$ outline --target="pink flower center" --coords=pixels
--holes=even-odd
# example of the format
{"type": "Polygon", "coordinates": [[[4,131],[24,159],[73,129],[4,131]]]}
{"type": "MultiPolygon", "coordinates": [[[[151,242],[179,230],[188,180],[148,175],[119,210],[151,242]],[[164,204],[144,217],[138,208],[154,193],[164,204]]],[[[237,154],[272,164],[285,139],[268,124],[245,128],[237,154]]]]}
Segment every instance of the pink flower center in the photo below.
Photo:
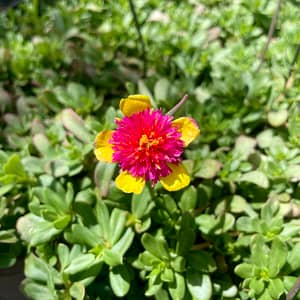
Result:
{"type": "Polygon", "coordinates": [[[163,115],[160,110],[148,109],[116,121],[118,127],[114,132],[110,141],[113,149],[113,161],[118,163],[123,171],[128,171],[133,177],[141,177],[146,180],[150,180],[154,184],[162,177],[169,175],[171,171],[167,164],[178,164],[181,160],[181,155],[183,151],[183,142],[178,128],[172,125],[172,117],[168,115],[163,115]]]}

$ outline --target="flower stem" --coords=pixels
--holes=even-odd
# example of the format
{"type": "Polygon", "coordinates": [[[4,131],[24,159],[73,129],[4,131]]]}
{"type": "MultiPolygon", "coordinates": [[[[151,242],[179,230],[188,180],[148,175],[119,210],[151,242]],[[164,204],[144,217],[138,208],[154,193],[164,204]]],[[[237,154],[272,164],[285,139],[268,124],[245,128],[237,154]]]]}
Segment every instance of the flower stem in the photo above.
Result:
{"type": "Polygon", "coordinates": [[[188,98],[188,94],[185,94],[182,98],[172,109],[167,112],[168,115],[172,115],[185,103],[188,98]]]}
{"type": "Polygon", "coordinates": [[[272,40],[276,25],[279,13],[282,0],[278,0],[276,9],[275,10],[269,29],[267,41],[261,54],[260,59],[260,63],[257,68],[255,72],[259,72],[265,60],[266,54],[268,50],[271,40],[272,40]]]}
{"type": "Polygon", "coordinates": [[[128,0],[130,7],[131,12],[133,17],[134,22],[138,36],[138,37],[140,44],[142,53],[143,65],[143,77],[145,77],[147,72],[147,56],[146,49],[143,37],[141,32],[141,28],[138,18],[133,0],[128,0]]]}
{"type": "Polygon", "coordinates": [[[300,288],[300,278],[299,276],[294,285],[289,292],[286,297],[286,300],[291,300],[295,297],[298,292],[300,288]]]}

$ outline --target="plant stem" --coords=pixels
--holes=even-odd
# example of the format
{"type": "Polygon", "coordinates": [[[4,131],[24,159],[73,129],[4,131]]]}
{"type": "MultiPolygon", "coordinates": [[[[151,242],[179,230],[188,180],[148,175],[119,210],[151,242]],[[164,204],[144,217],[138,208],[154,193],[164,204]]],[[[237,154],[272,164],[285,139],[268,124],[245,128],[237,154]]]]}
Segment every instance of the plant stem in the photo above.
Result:
{"type": "Polygon", "coordinates": [[[188,98],[188,94],[185,94],[182,98],[172,109],[167,112],[168,115],[172,115],[185,103],[188,98]]]}
{"type": "Polygon", "coordinates": [[[300,42],[297,46],[293,59],[290,65],[288,74],[287,78],[285,82],[285,88],[289,87],[288,86],[289,81],[290,83],[290,79],[291,77],[293,72],[293,68],[295,64],[296,63],[300,53],[300,42]]]}
{"type": "Polygon", "coordinates": [[[256,70],[257,73],[261,68],[265,60],[265,57],[270,44],[272,38],[274,33],[278,17],[282,0],[278,0],[274,15],[273,15],[271,23],[269,28],[268,37],[267,41],[260,57],[260,63],[256,70]]]}
{"type": "Polygon", "coordinates": [[[147,57],[145,45],[142,34],[141,33],[141,27],[139,23],[133,0],[128,0],[129,2],[130,8],[134,21],[135,26],[138,34],[139,41],[141,46],[143,63],[143,77],[145,77],[147,72],[147,57]]]}
{"type": "Polygon", "coordinates": [[[299,276],[294,285],[289,292],[286,297],[286,300],[291,300],[295,297],[298,292],[300,288],[300,276],[299,276]]]}

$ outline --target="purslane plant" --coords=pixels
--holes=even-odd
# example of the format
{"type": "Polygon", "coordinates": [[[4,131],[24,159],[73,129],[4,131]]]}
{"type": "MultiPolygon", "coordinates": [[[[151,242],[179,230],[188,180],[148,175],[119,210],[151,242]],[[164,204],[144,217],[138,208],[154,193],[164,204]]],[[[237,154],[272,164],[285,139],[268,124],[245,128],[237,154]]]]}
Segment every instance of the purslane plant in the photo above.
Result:
{"type": "Polygon", "coordinates": [[[183,148],[188,146],[193,140],[197,138],[200,132],[199,128],[195,120],[189,117],[181,117],[174,120],[170,114],[163,114],[161,109],[154,110],[151,106],[149,97],[144,95],[131,95],[127,98],[120,100],[120,109],[125,117],[121,119],[116,119],[117,128],[114,130],[106,130],[102,131],[96,136],[94,152],[98,160],[117,163],[122,170],[116,179],[116,186],[124,192],[137,194],[141,193],[146,182],[150,182],[153,186],[159,181],[166,190],[171,191],[175,191],[186,187],[190,182],[190,178],[185,168],[181,162],[182,158],[183,148]]]}

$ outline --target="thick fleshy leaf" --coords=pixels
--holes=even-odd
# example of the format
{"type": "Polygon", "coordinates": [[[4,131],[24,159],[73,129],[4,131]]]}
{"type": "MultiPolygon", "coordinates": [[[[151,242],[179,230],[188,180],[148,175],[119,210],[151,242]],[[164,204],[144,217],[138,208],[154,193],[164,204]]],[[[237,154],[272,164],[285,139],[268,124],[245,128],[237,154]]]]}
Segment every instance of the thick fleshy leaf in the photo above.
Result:
{"type": "Polygon", "coordinates": [[[184,277],[180,274],[175,272],[175,281],[172,282],[168,284],[168,289],[173,300],[179,300],[184,298],[186,286],[184,277]]]}
{"type": "Polygon", "coordinates": [[[120,265],[115,267],[109,272],[109,276],[110,284],[114,293],[117,297],[121,297],[125,296],[128,292],[130,287],[130,274],[127,267],[124,265],[120,265]]]}
{"type": "Polygon", "coordinates": [[[28,214],[18,219],[17,225],[17,229],[20,234],[22,239],[23,239],[31,245],[35,246],[39,244],[47,242],[62,230],[55,228],[53,223],[47,221],[42,218],[32,214],[28,214]]]}
{"type": "Polygon", "coordinates": [[[280,278],[276,278],[272,280],[271,280],[269,285],[268,287],[268,291],[270,295],[271,295],[273,299],[279,299],[280,297],[283,293],[285,289],[284,290],[284,285],[281,279],[280,278]]]}
{"type": "Polygon", "coordinates": [[[131,210],[134,215],[137,219],[141,219],[144,215],[148,214],[153,207],[154,205],[151,198],[151,194],[148,186],[145,186],[142,193],[138,195],[135,195],[135,193],[132,197],[131,204],[131,210]]]}
{"type": "Polygon", "coordinates": [[[118,253],[119,253],[119,255],[123,256],[128,249],[132,243],[134,237],[134,233],[132,229],[133,228],[127,228],[126,232],[125,232],[117,243],[113,246],[112,250],[118,253]]]}
{"type": "Polygon", "coordinates": [[[40,284],[35,281],[26,279],[22,284],[23,285],[23,289],[25,293],[29,298],[34,299],[52,300],[58,295],[53,295],[53,290],[47,286],[40,284]]]}
{"type": "Polygon", "coordinates": [[[218,173],[220,170],[222,166],[222,165],[218,160],[212,159],[206,159],[201,162],[201,166],[199,171],[195,174],[195,177],[198,177],[206,179],[214,178],[218,173]]]}
{"type": "Polygon", "coordinates": [[[145,233],[142,237],[142,243],[146,250],[147,250],[156,257],[157,257],[163,260],[169,260],[170,256],[167,243],[166,242],[164,239],[157,237],[155,237],[147,233],[145,233]]]}
{"type": "Polygon", "coordinates": [[[94,153],[96,157],[99,161],[110,162],[112,162],[112,158],[113,152],[112,146],[109,142],[112,136],[113,132],[112,130],[104,130],[106,131],[101,131],[96,137],[94,144],[94,153]]]}
{"type": "Polygon", "coordinates": [[[89,253],[87,254],[82,254],[73,259],[69,265],[65,270],[65,273],[72,275],[80,272],[84,270],[86,270],[97,263],[97,260],[96,260],[94,255],[89,253]]]}
{"type": "Polygon", "coordinates": [[[242,181],[255,184],[260,187],[266,189],[269,187],[269,182],[268,178],[263,172],[256,170],[244,174],[241,176],[240,181],[242,181]]]}
{"type": "Polygon", "coordinates": [[[196,250],[198,251],[194,251],[190,252],[187,258],[188,263],[192,269],[198,271],[207,273],[212,272],[216,270],[216,264],[211,254],[205,251],[201,250],[196,250]]]}
{"type": "Polygon", "coordinates": [[[173,172],[167,176],[160,179],[160,181],[164,188],[169,191],[176,191],[181,189],[189,185],[190,181],[190,178],[183,164],[176,165],[172,164],[169,165],[169,166],[173,172]]]}
{"type": "Polygon", "coordinates": [[[200,130],[195,120],[189,117],[181,117],[173,121],[173,125],[176,126],[181,133],[181,139],[184,143],[185,148],[186,147],[199,136],[200,132],[200,130]]]}
{"type": "Polygon", "coordinates": [[[188,289],[192,296],[194,300],[207,300],[211,299],[212,293],[212,284],[209,276],[198,272],[194,272],[188,271],[187,274],[187,285],[188,289]]]}
{"type": "Polygon", "coordinates": [[[43,260],[41,258],[37,257],[33,254],[31,254],[26,258],[25,262],[25,266],[24,270],[26,277],[32,279],[36,280],[47,283],[50,279],[56,284],[62,284],[62,281],[61,274],[59,274],[57,270],[53,268],[43,260]]]}
{"type": "Polygon", "coordinates": [[[131,116],[132,114],[140,112],[146,109],[151,107],[150,100],[148,96],[142,95],[131,95],[127,98],[121,99],[120,104],[120,109],[125,116],[131,116]]]}
{"type": "Polygon", "coordinates": [[[123,260],[121,255],[118,253],[109,249],[104,249],[103,252],[103,259],[105,263],[111,267],[113,267],[122,264],[123,260]]]}
{"type": "Polygon", "coordinates": [[[251,264],[245,263],[241,263],[235,267],[234,272],[240,277],[246,279],[246,278],[250,278],[254,276],[255,269],[253,265],[251,264]]]}
{"type": "Polygon", "coordinates": [[[110,225],[110,232],[109,241],[112,243],[110,244],[115,244],[120,237],[125,228],[126,222],[126,212],[122,210],[115,208],[112,212],[110,218],[109,227],[110,225]]]}
{"type": "Polygon", "coordinates": [[[107,164],[106,162],[100,161],[99,161],[95,169],[94,174],[94,179],[96,186],[97,186],[101,196],[105,197],[108,195],[111,185],[116,166],[118,165],[114,164],[107,164]]]}
{"type": "Polygon", "coordinates": [[[197,204],[197,191],[195,187],[193,186],[189,186],[182,194],[182,196],[181,196],[179,205],[182,211],[187,211],[195,209],[195,208],[197,204]]]}
{"type": "Polygon", "coordinates": [[[84,122],[81,118],[76,112],[71,109],[67,108],[62,111],[61,115],[61,119],[63,124],[65,128],[71,132],[74,136],[83,142],[88,143],[90,142],[90,134],[86,127],[84,122]]]}
{"type": "Polygon", "coordinates": [[[277,238],[275,238],[272,242],[271,248],[269,256],[269,262],[268,266],[271,279],[272,278],[276,277],[279,272],[286,262],[286,260],[288,252],[287,248],[284,242],[277,238]]]}
{"type": "Polygon", "coordinates": [[[74,299],[79,300],[83,300],[85,296],[85,287],[83,283],[81,282],[76,282],[74,283],[73,283],[70,289],[70,294],[74,299]]]}
{"type": "Polygon", "coordinates": [[[130,173],[126,172],[121,172],[117,177],[115,181],[117,187],[123,191],[123,192],[128,193],[140,194],[141,193],[143,189],[145,184],[145,180],[142,178],[133,177],[130,173]]]}

